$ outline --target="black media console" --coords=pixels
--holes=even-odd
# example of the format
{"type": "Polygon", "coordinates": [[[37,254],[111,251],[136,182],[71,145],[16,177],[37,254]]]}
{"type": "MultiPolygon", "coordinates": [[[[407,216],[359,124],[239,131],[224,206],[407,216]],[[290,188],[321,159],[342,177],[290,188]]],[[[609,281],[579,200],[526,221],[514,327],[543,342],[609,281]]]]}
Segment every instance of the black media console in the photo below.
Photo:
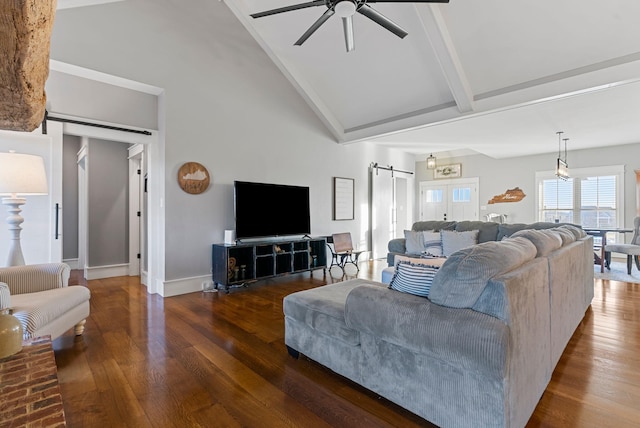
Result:
{"type": "Polygon", "coordinates": [[[232,244],[212,244],[212,274],[214,283],[217,288],[223,287],[227,293],[230,288],[242,286],[255,281],[293,273],[312,271],[316,269],[326,269],[327,265],[326,248],[326,238],[300,239],[256,242],[232,244]]]}

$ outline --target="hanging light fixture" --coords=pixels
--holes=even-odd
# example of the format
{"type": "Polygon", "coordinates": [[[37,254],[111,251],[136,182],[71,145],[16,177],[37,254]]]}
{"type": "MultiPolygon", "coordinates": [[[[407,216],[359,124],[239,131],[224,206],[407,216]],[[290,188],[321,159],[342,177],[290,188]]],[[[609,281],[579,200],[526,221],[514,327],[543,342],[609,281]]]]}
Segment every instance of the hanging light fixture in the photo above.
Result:
{"type": "Polygon", "coordinates": [[[567,160],[567,144],[568,138],[562,139],[563,131],[557,132],[558,136],[558,155],[556,169],[556,176],[563,180],[567,180],[570,178],[568,165],[567,160]],[[561,153],[561,141],[564,141],[564,158],[562,158],[561,153]]]}
{"type": "Polygon", "coordinates": [[[427,169],[433,170],[431,169],[436,169],[436,157],[434,157],[431,153],[428,158],[426,160],[426,165],[427,169]]]}

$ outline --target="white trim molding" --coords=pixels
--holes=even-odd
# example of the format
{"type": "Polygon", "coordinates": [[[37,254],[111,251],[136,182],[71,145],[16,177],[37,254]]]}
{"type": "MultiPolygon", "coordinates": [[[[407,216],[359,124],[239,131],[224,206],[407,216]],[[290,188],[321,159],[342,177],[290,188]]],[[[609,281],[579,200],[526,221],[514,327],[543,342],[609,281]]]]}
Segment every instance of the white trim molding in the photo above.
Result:
{"type": "Polygon", "coordinates": [[[164,281],[163,285],[159,291],[159,294],[163,297],[169,297],[184,294],[201,291],[203,290],[203,283],[210,283],[212,279],[211,275],[200,276],[173,280],[164,281]]]}
{"type": "Polygon", "coordinates": [[[123,276],[129,276],[129,264],[120,264],[118,265],[112,265],[92,267],[85,267],[85,278],[88,280],[100,279],[107,278],[123,276]]]}

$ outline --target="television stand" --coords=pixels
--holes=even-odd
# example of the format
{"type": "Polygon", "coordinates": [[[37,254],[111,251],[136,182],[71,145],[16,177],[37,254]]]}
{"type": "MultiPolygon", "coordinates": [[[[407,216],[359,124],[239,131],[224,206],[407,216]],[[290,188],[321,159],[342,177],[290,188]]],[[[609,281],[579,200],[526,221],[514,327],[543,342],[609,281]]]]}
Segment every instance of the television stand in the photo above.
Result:
{"type": "Polygon", "coordinates": [[[261,280],[295,273],[310,272],[321,268],[325,273],[327,268],[326,237],[313,238],[309,236],[308,238],[299,238],[286,240],[250,242],[244,243],[238,241],[234,244],[212,244],[212,278],[216,287],[228,293],[231,288],[247,287],[251,283],[261,280]]]}

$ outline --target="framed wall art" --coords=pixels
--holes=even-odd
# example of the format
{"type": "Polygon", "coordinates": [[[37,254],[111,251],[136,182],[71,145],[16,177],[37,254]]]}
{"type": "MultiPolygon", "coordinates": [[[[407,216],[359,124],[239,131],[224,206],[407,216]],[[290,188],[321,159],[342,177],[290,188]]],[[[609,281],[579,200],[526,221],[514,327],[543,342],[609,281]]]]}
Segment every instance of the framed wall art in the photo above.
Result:
{"type": "Polygon", "coordinates": [[[333,179],[333,220],[354,220],[354,191],[355,179],[335,177],[333,179]]]}
{"type": "Polygon", "coordinates": [[[434,172],[434,179],[457,178],[461,177],[461,164],[453,164],[447,165],[437,166],[434,172]]]}

